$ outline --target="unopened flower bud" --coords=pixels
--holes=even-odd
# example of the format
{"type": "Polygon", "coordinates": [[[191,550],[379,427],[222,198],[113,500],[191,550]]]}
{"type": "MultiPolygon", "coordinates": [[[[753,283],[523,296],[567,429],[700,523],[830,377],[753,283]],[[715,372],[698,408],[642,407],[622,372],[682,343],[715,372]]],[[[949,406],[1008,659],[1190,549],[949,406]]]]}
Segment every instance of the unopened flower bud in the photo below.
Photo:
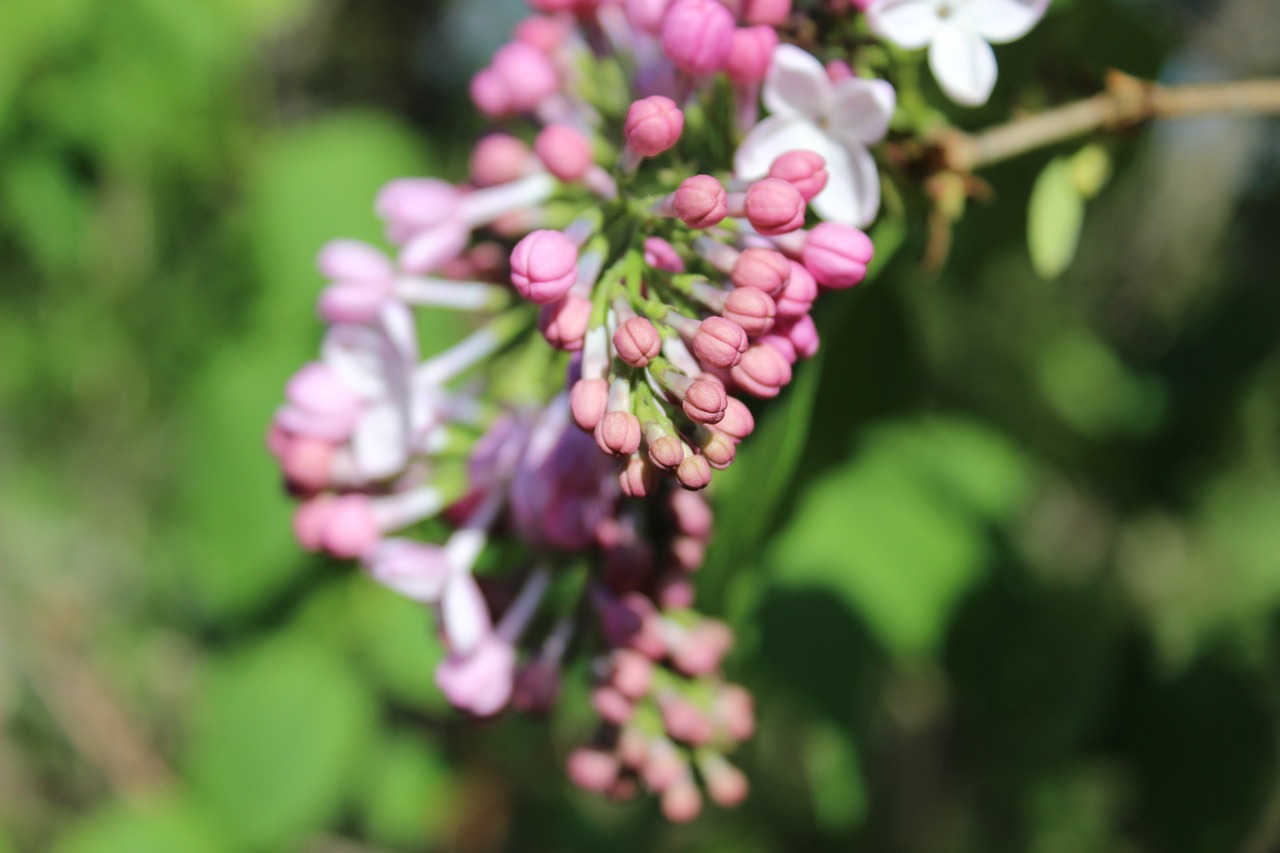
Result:
{"type": "Polygon", "coordinates": [[[753,288],[763,291],[772,297],[781,293],[790,280],[791,272],[791,262],[779,252],[771,249],[755,248],[748,248],[738,255],[729,277],[737,288],[753,288]]]}
{"type": "Polygon", "coordinates": [[[594,163],[589,140],[578,130],[567,125],[550,125],[539,132],[534,143],[534,151],[550,173],[562,181],[576,181],[582,178],[594,163]]]}
{"type": "Polygon", "coordinates": [[[796,188],[807,203],[824,189],[829,177],[825,167],[826,163],[823,157],[812,151],[801,149],[786,152],[778,156],[770,166],[768,177],[784,180],[796,188]]]}
{"type": "Polygon", "coordinates": [[[820,341],[817,329],[812,317],[806,314],[789,321],[784,329],[778,329],[779,333],[784,334],[794,347],[797,354],[800,358],[811,358],[818,352],[820,341]]]}
{"type": "Polygon", "coordinates": [[[595,749],[581,748],[573,751],[568,758],[566,768],[567,774],[572,783],[585,790],[600,793],[606,791],[616,779],[619,771],[619,765],[617,759],[613,754],[595,749]]]}
{"type": "Polygon", "coordinates": [[[705,379],[693,380],[685,392],[683,400],[683,410],[690,419],[700,424],[716,424],[723,418],[727,402],[727,396],[724,389],[718,382],[705,379]]]}
{"type": "Polygon", "coordinates": [[[713,801],[721,807],[730,808],[738,805],[744,801],[749,791],[749,783],[744,773],[717,755],[715,760],[703,762],[701,768],[707,791],[713,801]]]}
{"type": "Polygon", "coordinates": [[[830,288],[842,289],[854,286],[865,278],[867,265],[873,256],[874,249],[869,237],[858,229],[836,223],[825,222],[816,226],[807,234],[802,251],[802,259],[805,267],[811,272],[818,283],[830,288]]]}
{"type": "Polygon", "coordinates": [[[685,265],[679,254],[669,242],[657,237],[648,237],[644,243],[644,259],[646,264],[655,269],[668,272],[681,273],[685,271],[685,265]]]}
{"type": "Polygon", "coordinates": [[[690,74],[705,75],[721,70],[729,60],[736,25],[732,14],[717,0],[676,0],[668,10],[663,22],[662,35],[663,50],[676,67],[690,74]]]}
{"type": "Polygon", "coordinates": [[[637,154],[644,157],[653,157],[671,148],[678,140],[683,129],[684,117],[678,106],[669,98],[658,94],[633,102],[629,108],[624,123],[624,133],[628,146],[637,154]]]}
{"type": "Polygon", "coordinates": [[[519,112],[532,112],[543,99],[555,92],[559,86],[558,74],[547,55],[532,45],[517,41],[505,45],[497,50],[490,66],[502,81],[510,108],[519,112]]]}
{"type": "Polygon", "coordinates": [[[577,248],[567,236],[559,231],[537,230],[529,234],[516,244],[511,254],[511,279],[518,292],[527,299],[539,304],[546,304],[564,295],[576,281],[578,270],[577,248]]]}
{"type": "Polygon", "coordinates": [[[727,215],[727,194],[720,182],[710,175],[695,175],[684,180],[674,194],[673,207],[677,217],[690,227],[700,229],[712,227],[722,221],[727,215]]]}
{"type": "Polygon", "coordinates": [[[713,468],[720,470],[727,468],[731,465],[736,455],[736,441],[728,435],[718,430],[712,429],[708,431],[708,435],[701,443],[700,447],[702,454],[713,468]]]}
{"type": "Polygon", "coordinates": [[[484,187],[507,183],[527,174],[532,159],[528,146],[521,140],[507,133],[494,133],[482,137],[473,148],[469,165],[472,179],[477,186],[484,187]]]}
{"type": "Polygon", "coordinates": [[[648,458],[637,453],[632,455],[628,460],[627,464],[618,475],[619,485],[622,491],[626,496],[639,499],[644,498],[652,494],[657,487],[658,481],[657,471],[648,458]]]}
{"type": "Polygon", "coordinates": [[[792,0],[745,0],[742,13],[745,21],[750,24],[761,24],[775,26],[785,23],[791,13],[792,0]]]}
{"type": "Polygon", "coordinates": [[[571,390],[570,399],[571,410],[574,421],[582,430],[593,431],[604,416],[608,400],[609,386],[605,379],[589,378],[577,381],[571,390]]]}
{"type": "Polygon", "coordinates": [[[693,346],[694,354],[701,360],[713,366],[721,368],[730,368],[739,362],[748,345],[747,333],[737,323],[719,316],[713,316],[702,321],[694,337],[693,346]]]}
{"type": "Polygon", "coordinates": [[[671,0],[625,0],[625,10],[628,18],[632,25],[638,29],[651,34],[656,34],[661,31],[663,19],[671,0]]]}
{"type": "Polygon", "coordinates": [[[739,364],[732,369],[731,374],[735,382],[746,392],[758,397],[767,398],[776,396],[784,385],[790,382],[792,374],[790,365],[785,357],[772,347],[764,344],[754,344],[747,350],[739,364]]]}
{"type": "Polygon", "coordinates": [[[632,367],[644,368],[661,352],[662,340],[656,329],[648,319],[640,317],[631,317],[616,330],[613,337],[613,345],[620,359],[632,367]]]}
{"type": "Polygon", "coordinates": [[[662,435],[648,443],[648,456],[652,463],[663,470],[668,470],[676,468],[684,458],[684,449],[679,439],[673,435],[662,435]]]}
{"type": "Polygon", "coordinates": [[[344,559],[355,559],[379,542],[380,532],[370,499],[366,495],[352,494],[337,498],[330,504],[321,533],[321,543],[324,549],[334,556],[344,559]]]}
{"type": "Polygon", "coordinates": [[[710,483],[712,475],[711,467],[703,457],[696,455],[688,455],[676,469],[676,476],[678,481],[683,488],[695,491],[704,488],[710,483]]]}
{"type": "Polygon", "coordinates": [[[746,215],[752,226],[762,235],[774,236],[792,232],[804,225],[806,202],[798,189],[787,181],[776,178],[764,178],[754,183],[747,191],[745,203],[746,215]]]}
{"type": "Polygon", "coordinates": [[[594,433],[597,444],[603,452],[618,456],[628,456],[638,449],[641,438],[641,428],[638,418],[629,411],[607,411],[595,427],[594,433]]]}
{"type": "Polygon", "coordinates": [[[738,29],[733,33],[730,55],[724,70],[730,78],[737,86],[752,86],[760,84],[766,77],[778,39],[777,31],[771,26],[754,26],[738,29]]]}
{"type": "Polygon", "coordinates": [[[775,298],[778,318],[797,318],[808,314],[818,294],[818,284],[806,267],[796,261],[789,261],[791,268],[791,275],[782,292],[775,298]]]}
{"type": "Polygon", "coordinates": [[[589,300],[571,291],[558,299],[543,306],[539,313],[538,322],[539,328],[547,342],[553,347],[570,352],[576,352],[582,348],[585,335],[589,324],[592,306],[589,300]]]}
{"type": "Polygon", "coordinates": [[[613,653],[612,659],[613,667],[610,680],[614,688],[624,696],[632,700],[638,700],[648,694],[653,679],[654,665],[651,659],[633,650],[627,649],[619,649],[613,653]]]}
{"type": "Polygon", "coordinates": [[[754,419],[746,405],[736,398],[731,396],[727,401],[725,416],[716,426],[718,430],[736,440],[742,440],[754,430],[754,419]]]}
{"type": "Polygon", "coordinates": [[[591,698],[593,707],[596,711],[605,721],[618,725],[624,724],[634,715],[635,707],[633,703],[613,687],[596,687],[592,692],[591,698]]]}
{"type": "Polygon", "coordinates": [[[389,282],[394,276],[395,270],[385,253],[373,246],[358,240],[343,239],[329,242],[321,250],[317,259],[317,267],[326,278],[350,282],[389,282]]]}

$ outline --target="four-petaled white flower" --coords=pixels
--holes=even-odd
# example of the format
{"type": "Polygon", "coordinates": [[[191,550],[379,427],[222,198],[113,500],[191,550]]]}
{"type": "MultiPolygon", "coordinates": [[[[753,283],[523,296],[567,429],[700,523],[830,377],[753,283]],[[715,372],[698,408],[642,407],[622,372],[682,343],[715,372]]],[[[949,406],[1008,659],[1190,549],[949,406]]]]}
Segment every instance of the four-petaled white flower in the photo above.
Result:
{"type": "Polygon", "coordinates": [[[776,48],[763,88],[763,101],[771,115],[751,129],[735,154],[734,167],[739,178],[750,179],[764,177],[776,157],[790,150],[810,150],[824,157],[829,178],[826,187],[810,202],[816,212],[826,220],[861,227],[869,225],[879,208],[879,179],[875,163],[866,147],[883,139],[896,104],[896,93],[889,82],[849,77],[833,82],[817,58],[795,45],[783,44],[776,48]]]}
{"type": "Polygon", "coordinates": [[[1048,0],[873,0],[865,11],[871,28],[878,36],[909,50],[928,46],[929,64],[935,78],[948,97],[962,105],[977,106],[987,102],[995,83],[998,68],[990,43],[1002,44],[1021,38],[1041,19],[1048,5],[1048,0]]]}

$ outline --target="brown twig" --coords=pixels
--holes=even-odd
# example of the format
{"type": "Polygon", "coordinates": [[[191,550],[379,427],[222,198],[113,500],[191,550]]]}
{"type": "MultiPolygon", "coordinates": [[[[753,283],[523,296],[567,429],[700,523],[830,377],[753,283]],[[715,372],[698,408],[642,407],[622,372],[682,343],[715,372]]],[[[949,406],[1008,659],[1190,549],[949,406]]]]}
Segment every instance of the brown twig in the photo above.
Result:
{"type": "Polygon", "coordinates": [[[1274,79],[1164,87],[1113,71],[1108,77],[1106,89],[1097,95],[973,134],[950,130],[943,133],[934,142],[934,151],[941,168],[966,174],[1020,155],[1098,131],[1113,131],[1156,119],[1173,119],[1212,115],[1260,115],[1280,113],[1280,80],[1274,79]]]}

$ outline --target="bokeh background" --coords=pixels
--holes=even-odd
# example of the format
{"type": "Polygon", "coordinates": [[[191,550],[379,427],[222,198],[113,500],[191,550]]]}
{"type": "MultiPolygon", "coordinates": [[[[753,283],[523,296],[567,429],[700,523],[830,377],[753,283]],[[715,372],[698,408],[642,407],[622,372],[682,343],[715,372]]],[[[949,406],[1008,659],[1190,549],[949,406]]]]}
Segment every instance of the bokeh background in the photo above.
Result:
{"type": "MultiPolygon", "coordinates": [[[[465,723],[444,706],[431,681],[440,649],[423,612],[339,565],[299,555],[262,434],[287,376],[315,350],[315,249],[336,235],[378,239],[370,200],[386,179],[429,172],[459,179],[477,123],[461,98],[465,82],[522,13],[517,0],[5,0],[0,6],[0,852],[652,850],[1029,851],[1269,851],[1280,849],[1280,273],[1280,131],[1275,119],[1174,123],[1105,139],[1115,176],[1088,208],[1076,261],[1054,282],[1034,275],[1026,246],[1028,201],[1036,175],[1063,146],[988,171],[991,199],[966,211],[941,271],[922,268],[928,233],[922,208],[884,244],[897,249],[874,281],[821,305],[825,350],[767,416],[716,493],[721,528],[700,585],[704,609],[730,619],[741,640],[728,669],[757,693],[761,732],[740,756],[755,785],[748,805],[669,828],[649,802],[612,806],[571,791],[558,766],[588,723],[582,690],[570,689],[557,719],[465,723]]],[[[1227,79],[1280,73],[1280,6],[1273,0],[1060,2],[1030,38],[1000,50],[1002,81],[989,108],[956,112],[967,127],[1095,91],[1108,67],[1167,81],[1227,79]]]]}

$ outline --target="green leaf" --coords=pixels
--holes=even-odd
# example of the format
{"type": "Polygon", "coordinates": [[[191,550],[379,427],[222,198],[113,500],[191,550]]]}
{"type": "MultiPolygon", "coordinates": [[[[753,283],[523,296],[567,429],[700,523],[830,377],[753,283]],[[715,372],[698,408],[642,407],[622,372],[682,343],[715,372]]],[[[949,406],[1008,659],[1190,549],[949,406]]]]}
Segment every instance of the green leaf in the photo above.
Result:
{"type": "MultiPolygon", "coordinates": [[[[139,806],[109,805],[80,822],[58,840],[52,848],[53,853],[143,853],[147,851],[181,851],[185,853],[227,853],[237,848],[225,842],[205,818],[188,802],[182,799],[171,799],[139,806]]],[[[8,849],[0,839],[0,852],[8,849]]]]}
{"type": "Polygon", "coordinates": [[[873,634],[893,653],[907,657],[935,651],[959,596],[982,575],[988,555],[987,526],[1008,517],[1019,505],[1029,485],[1028,469],[1009,443],[980,425],[955,421],[936,421],[923,424],[899,424],[875,430],[852,460],[814,483],[801,501],[789,526],[779,536],[767,555],[773,577],[779,586],[820,587],[842,597],[864,618],[873,634]]]}
{"type": "Polygon", "coordinates": [[[1075,254],[1084,217],[1084,200],[1077,185],[1074,172],[1068,159],[1060,157],[1052,160],[1038,176],[1032,190],[1029,203],[1027,240],[1033,268],[1038,275],[1045,279],[1057,278],[1068,267],[1075,254]]]}
{"type": "Polygon", "coordinates": [[[436,749],[422,738],[396,734],[380,748],[370,753],[363,806],[364,824],[370,838],[382,844],[418,849],[435,847],[453,812],[451,770],[436,749]]]}
{"type": "Polygon", "coordinates": [[[352,619],[356,645],[361,661],[381,687],[397,700],[416,707],[442,711],[448,707],[434,680],[434,670],[445,655],[444,644],[434,629],[432,617],[427,607],[379,586],[368,579],[359,578],[352,592],[352,619]]]}
{"type": "Polygon", "coordinates": [[[1104,341],[1083,330],[1067,330],[1052,338],[1044,345],[1037,363],[1037,377],[1040,388],[1048,404],[1061,419],[1083,434],[1096,436],[1119,432],[1144,433],[1156,426],[1164,411],[1164,391],[1155,381],[1135,375],[1116,355],[1104,341]]]}
{"type": "Polygon", "coordinates": [[[831,724],[816,724],[809,730],[805,753],[805,760],[817,823],[828,832],[846,831],[862,824],[870,810],[869,793],[855,745],[846,733],[831,724]]]}
{"type": "Polygon", "coordinates": [[[255,649],[223,665],[213,673],[203,691],[188,760],[189,777],[209,813],[217,817],[226,832],[247,846],[278,850],[304,834],[335,823],[351,780],[371,739],[376,709],[359,679],[332,652],[316,644],[285,637],[255,649]]]}
{"type": "Polygon", "coordinates": [[[1075,187],[1083,199],[1090,200],[1096,197],[1109,181],[1112,173],[1112,159],[1106,148],[1096,142],[1082,148],[1070,158],[1070,166],[1075,187]]]}

